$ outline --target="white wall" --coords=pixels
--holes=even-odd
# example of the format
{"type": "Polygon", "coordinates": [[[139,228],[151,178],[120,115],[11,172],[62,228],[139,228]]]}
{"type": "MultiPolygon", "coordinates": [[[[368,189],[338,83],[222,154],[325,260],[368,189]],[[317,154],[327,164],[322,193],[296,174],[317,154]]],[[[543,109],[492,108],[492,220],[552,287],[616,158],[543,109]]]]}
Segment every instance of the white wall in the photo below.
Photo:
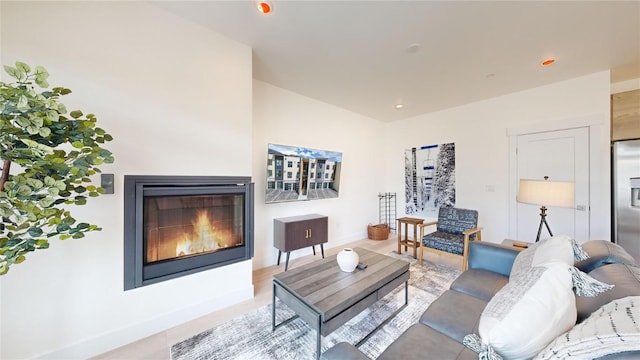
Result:
{"type": "MultiPolygon", "coordinates": [[[[254,266],[258,268],[275,264],[278,252],[273,246],[273,218],[312,213],[318,213],[328,216],[329,242],[324,248],[329,248],[367,237],[367,224],[378,224],[378,193],[390,190],[383,187],[386,170],[383,159],[387,142],[383,132],[383,123],[300,95],[254,79],[253,176],[256,186],[255,212],[256,216],[256,247],[254,266]],[[334,199],[328,199],[265,204],[267,149],[269,143],[343,152],[343,160],[339,197],[334,199]]],[[[291,252],[291,259],[313,253],[310,248],[291,252]]]]}
{"type": "Polygon", "coordinates": [[[89,205],[72,209],[76,218],[101,225],[104,229],[81,240],[53,241],[50,249],[29,254],[25,263],[13,267],[2,279],[2,301],[0,314],[2,319],[1,358],[8,359],[44,356],[51,358],[86,358],[253,296],[252,263],[248,261],[129,291],[123,291],[123,174],[251,176],[252,138],[251,100],[252,94],[251,49],[174,16],[145,2],[2,2],[2,64],[12,64],[17,60],[46,67],[51,74],[50,84],[70,87],[75,92],[62,100],[70,108],[96,113],[101,125],[116,139],[107,145],[117,158],[115,164],[104,166],[102,171],[116,174],[116,193],[90,200],[89,205]]]}
{"type": "MultiPolygon", "coordinates": [[[[591,190],[591,234],[593,238],[606,239],[610,238],[609,169],[609,72],[607,71],[465,105],[388,124],[385,132],[390,137],[386,147],[389,188],[404,195],[404,165],[402,160],[405,149],[424,145],[454,142],[456,146],[456,206],[479,210],[479,226],[484,227],[482,239],[499,243],[509,235],[509,139],[506,132],[511,128],[535,125],[539,129],[559,121],[565,123],[580,123],[579,119],[588,118],[591,125],[591,152],[590,156],[591,190]]],[[[399,208],[404,213],[405,198],[400,197],[399,208]]]]}
{"type": "MultiPolygon", "coordinates": [[[[85,358],[252,296],[250,261],[123,293],[122,272],[123,174],[251,175],[256,183],[254,268],[275,264],[277,252],[273,247],[273,218],[309,213],[326,214],[329,218],[329,248],[366,237],[366,224],[378,222],[378,192],[398,192],[398,216],[404,213],[403,155],[406,148],[435,143],[456,142],[458,205],[479,209],[485,240],[499,241],[508,235],[509,161],[507,128],[594,115],[608,125],[608,72],[593,75],[387,124],[251,79],[251,50],[142,2],[1,2],[3,65],[19,60],[46,66],[52,75],[51,82],[75,90],[64,103],[97,114],[101,125],[117,139],[108,146],[116,155],[116,163],[102,169],[116,174],[116,194],[102,197],[74,211],[78,218],[100,224],[105,229],[82,240],[54,241],[51,249],[28,255],[28,260],[1,278],[1,358],[21,358],[42,355],[59,358],[85,358]],[[285,144],[343,152],[340,198],[275,204],[264,204],[267,143],[285,144]],[[488,184],[496,191],[486,192],[488,184]]],[[[594,145],[600,157],[591,171],[599,171],[596,211],[604,212],[608,189],[608,141],[601,133],[594,145]]],[[[292,259],[312,253],[310,248],[293,252],[292,259]]],[[[599,220],[603,229],[609,226],[607,215],[599,220]]]]}

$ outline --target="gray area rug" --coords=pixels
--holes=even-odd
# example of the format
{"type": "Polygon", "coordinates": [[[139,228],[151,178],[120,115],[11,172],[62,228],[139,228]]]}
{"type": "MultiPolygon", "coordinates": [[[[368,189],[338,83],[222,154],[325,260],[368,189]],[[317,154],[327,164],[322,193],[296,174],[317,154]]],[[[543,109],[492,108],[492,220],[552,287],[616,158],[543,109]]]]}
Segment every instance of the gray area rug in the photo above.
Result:
{"type": "MultiPolygon", "coordinates": [[[[315,359],[316,339],[316,332],[308,327],[302,319],[296,319],[274,331],[271,330],[271,304],[269,304],[171,346],[171,359],[176,360],[209,359],[278,359],[315,359]]],[[[445,266],[426,262],[420,267],[412,257],[393,253],[388,256],[398,257],[410,262],[409,305],[358,348],[370,358],[375,358],[394,340],[410,326],[417,322],[430,303],[448,288],[453,280],[460,274],[459,270],[445,266]]],[[[404,303],[404,286],[402,285],[322,340],[322,352],[342,341],[356,344],[404,303]]],[[[290,318],[295,313],[277,300],[277,323],[290,318]]]]}

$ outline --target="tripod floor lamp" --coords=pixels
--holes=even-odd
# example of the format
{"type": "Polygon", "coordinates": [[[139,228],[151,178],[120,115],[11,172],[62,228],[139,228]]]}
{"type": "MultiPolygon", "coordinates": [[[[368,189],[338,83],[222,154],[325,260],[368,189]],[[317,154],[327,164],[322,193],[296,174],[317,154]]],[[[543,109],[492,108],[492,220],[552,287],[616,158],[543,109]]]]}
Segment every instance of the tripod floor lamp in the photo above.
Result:
{"type": "Polygon", "coordinates": [[[540,222],[537,233],[536,242],[539,241],[543,224],[551,236],[553,235],[546,220],[547,213],[547,206],[573,208],[574,204],[575,182],[570,182],[550,181],[548,176],[544,176],[544,180],[537,180],[521,179],[519,183],[518,195],[517,202],[542,206],[540,207],[540,222]]]}

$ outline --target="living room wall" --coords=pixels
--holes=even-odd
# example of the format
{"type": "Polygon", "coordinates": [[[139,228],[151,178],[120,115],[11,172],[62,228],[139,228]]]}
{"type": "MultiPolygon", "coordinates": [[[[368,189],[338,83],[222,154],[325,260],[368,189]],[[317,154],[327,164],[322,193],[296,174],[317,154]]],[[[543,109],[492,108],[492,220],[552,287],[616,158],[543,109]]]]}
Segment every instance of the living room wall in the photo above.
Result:
{"type": "MultiPolygon", "coordinates": [[[[253,96],[253,175],[256,186],[256,208],[256,250],[253,267],[258,268],[275,265],[278,251],[273,247],[273,218],[313,213],[328,215],[329,244],[325,244],[325,249],[367,237],[367,224],[378,224],[378,193],[391,191],[383,186],[386,169],[382,161],[388,142],[382,131],[382,122],[258,81],[254,79],[253,96]],[[269,143],[343,152],[343,164],[340,179],[339,198],[265,204],[267,149],[269,143]]],[[[313,250],[309,248],[291,252],[291,259],[311,254],[313,250]]],[[[281,266],[285,263],[283,255],[281,266]]]]}
{"type": "MultiPolygon", "coordinates": [[[[69,106],[97,113],[101,125],[116,138],[109,146],[116,156],[116,164],[103,167],[104,172],[116,174],[116,194],[101,197],[74,212],[79,219],[98,223],[105,229],[82,240],[54,241],[51,249],[29,255],[27,261],[0,278],[1,358],[22,358],[43,355],[53,358],[89,357],[252,296],[251,269],[275,264],[277,252],[273,247],[273,218],[317,212],[329,216],[329,248],[366,237],[366,224],[378,222],[378,192],[397,192],[399,217],[404,209],[403,150],[416,146],[447,142],[456,142],[458,205],[478,209],[486,240],[499,242],[509,234],[508,128],[562,121],[587,115],[601,118],[594,169],[599,187],[594,191],[597,237],[608,238],[608,177],[608,112],[609,76],[605,72],[387,124],[251,79],[251,49],[141,2],[1,2],[2,64],[12,64],[16,59],[46,66],[52,75],[51,82],[75,90],[65,101],[69,106]],[[251,175],[256,183],[255,260],[131,291],[122,291],[122,176],[126,174],[217,175],[251,175]],[[267,143],[302,146],[344,152],[340,198],[289,203],[264,204],[267,143]],[[24,342],[34,335],[39,341],[24,342]]],[[[310,248],[294,252],[291,259],[312,253],[310,248]]]]}
{"type": "Polygon", "coordinates": [[[14,266],[0,281],[2,295],[0,315],[2,326],[0,359],[43,357],[51,358],[87,358],[253,296],[252,263],[248,261],[129,291],[123,291],[123,175],[199,175],[250,176],[252,151],[252,92],[251,49],[143,2],[3,2],[1,6],[2,64],[12,64],[17,60],[46,67],[51,74],[50,84],[70,87],[75,92],[62,100],[70,108],[96,113],[101,125],[116,139],[107,146],[115,154],[116,163],[102,168],[105,173],[115,173],[115,194],[92,199],[87,206],[73,208],[77,220],[100,224],[105,229],[80,240],[52,241],[51,248],[28,255],[25,263],[14,266]]]}
{"type": "MultiPolygon", "coordinates": [[[[610,239],[609,168],[609,139],[610,79],[609,70],[565,81],[514,93],[408,119],[387,124],[384,132],[389,135],[386,147],[386,174],[389,186],[402,195],[404,187],[404,164],[399,160],[406,149],[424,145],[454,142],[456,146],[456,206],[479,210],[479,226],[483,227],[483,240],[497,242],[509,237],[510,196],[509,169],[509,130],[526,127],[540,131],[555,130],[559,127],[590,124],[590,174],[591,180],[590,199],[591,203],[590,234],[593,239],[610,239]]],[[[398,206],[403,214],[405,201],[402,196],[398,206]]]]}

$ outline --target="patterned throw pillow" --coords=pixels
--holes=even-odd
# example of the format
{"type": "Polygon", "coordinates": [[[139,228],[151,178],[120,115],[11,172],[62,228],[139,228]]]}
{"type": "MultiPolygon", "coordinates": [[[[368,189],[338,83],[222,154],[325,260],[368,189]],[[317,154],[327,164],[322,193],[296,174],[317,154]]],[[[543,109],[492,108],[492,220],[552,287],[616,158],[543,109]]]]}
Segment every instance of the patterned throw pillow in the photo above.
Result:
{"type": "Polygon", "coordinates": [[[531,358],[541,351],[551,341],[559,335],[573,327],[576,321],[576,309],[572,275],[570,270],[572,266],[561,262],[553,262],[531,268],[520,276],[512,280],[495,295],[486,306],[481,316],[479,327],[479,334],[484,347],[494,351],[506,359],[520,359],[531,358]]]}
{"type": "Polygon", "coordinates": [[[637,351],[640,357],[640,296],[631,296],[615,300],[603,306],[582,322],[567,332],[559,336],[548,345],[535,359],[540,360],[563,359],[591,359],[622,352],[637,351]]]}

